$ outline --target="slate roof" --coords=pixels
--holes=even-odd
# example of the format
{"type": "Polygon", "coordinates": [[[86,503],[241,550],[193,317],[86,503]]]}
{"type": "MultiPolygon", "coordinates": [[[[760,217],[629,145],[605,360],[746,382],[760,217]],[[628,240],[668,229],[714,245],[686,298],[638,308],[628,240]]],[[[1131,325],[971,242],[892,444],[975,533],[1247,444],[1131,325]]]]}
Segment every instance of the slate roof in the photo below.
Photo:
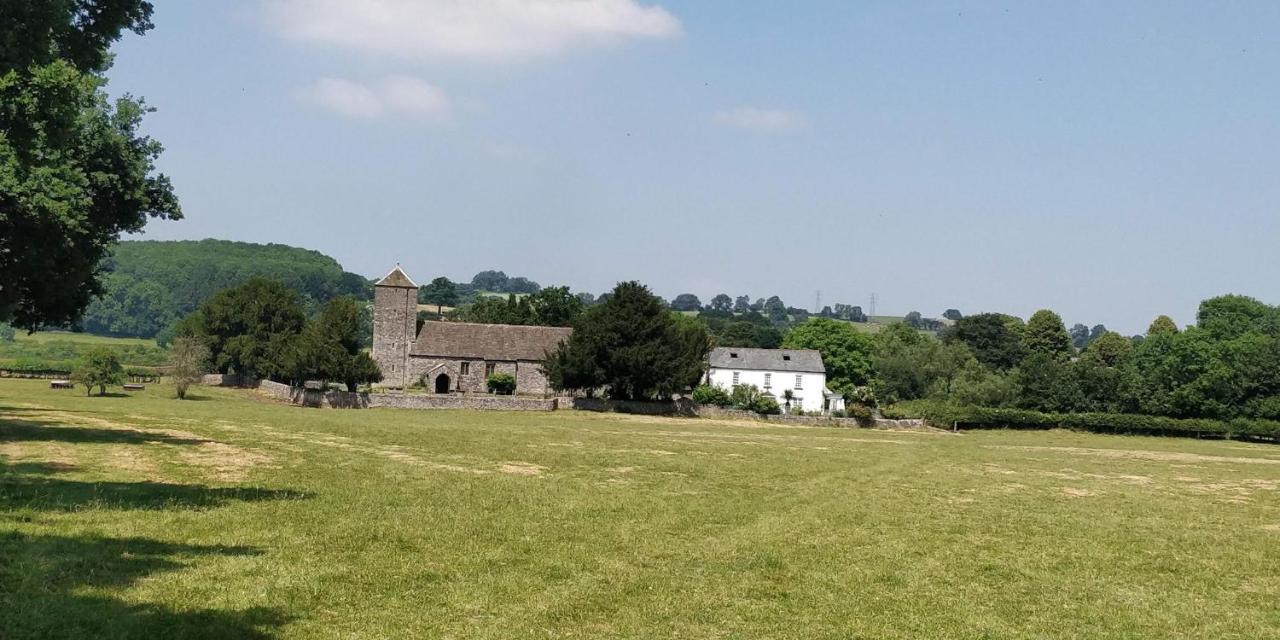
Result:
{"type": "Polygon", "coordinates": [[[448,322],[424,322],[410,355],[456,359],[482,359],[488,361],[542,361],[546,352],[555,350],[559,343],[568,339],[572,332],[572,328],[558,327],[526,326],[448,322]]]}
{"type": "Polygon", "coordinates": [[[770,371],[782,371],[816,373],[825,373],[825,368],[819,351],[799,349],[770,349],[727,347],[717,347],[712,350],[709,357],[709,363],[712,368],[770,371]]]}
{"type": "Polygon", "coordinates": [[[404,272],[398,264],[392,271],[388,273],[385,277],[375,284],[375,286],[380,286],[410,288],[418,289],[418,285],[411,280],[404,272]]]}

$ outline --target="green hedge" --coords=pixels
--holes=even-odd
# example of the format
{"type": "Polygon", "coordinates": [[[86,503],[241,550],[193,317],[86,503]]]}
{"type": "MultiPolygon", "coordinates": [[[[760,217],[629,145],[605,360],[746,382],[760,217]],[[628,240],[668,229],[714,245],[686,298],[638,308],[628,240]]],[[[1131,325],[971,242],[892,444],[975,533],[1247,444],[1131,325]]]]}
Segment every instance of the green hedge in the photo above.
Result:
{"type": "Polygon", "coordinates": [[[1280,422],[1239,419],[1230,422],[1208,419],[1183,419],[1135,414],[1091,413],[1056,414],[1014,409],[943,405],[934,404],[907,408],[913,409],[935,427],[969,429],[986,428],[1037,429],[1063,428],[1102,433],[1115,433],[1196,437],[1280,439],[1280,422]]]}

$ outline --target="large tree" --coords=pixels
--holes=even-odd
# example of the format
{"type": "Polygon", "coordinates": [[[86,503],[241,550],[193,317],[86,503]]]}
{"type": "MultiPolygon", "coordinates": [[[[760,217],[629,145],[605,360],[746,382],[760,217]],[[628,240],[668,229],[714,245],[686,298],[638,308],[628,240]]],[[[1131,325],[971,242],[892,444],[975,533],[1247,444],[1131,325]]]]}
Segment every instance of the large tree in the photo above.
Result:
{"type": "Polygon", "coordinates": [[[300,338],[292,361],[294,382],[317,380],[325,382],[337,381],[346,385],[348,391],[356,391],[358,385],[379,381],[383,378],[378,367],[368,354],[361,350],[361,308],[352,298],[340,297],[332,300],[323,307],[317,317],[309,322],[300,338]]]}
{"type": "Polygon", "coordinates": [[[815,317],[791,329],[783,340],[782,348],[799,349],[815,349],[821,353],[826,370],[828,386],[833,390],[846,395],[852,392],[854,387],[866,384],[870,377],[872,344],[870,338],[847,323],[827,318],[815,317]]]}
{"type": "Polygon", "coordinates": [[[27,0],[0,2],[0,319],[30,330],[73,322],[93,297],[102,291],[99,266],[121,234],[140,231],[149,217],[176,219],[182,214],[168,178],[155,172],[154,164],[162,146],[137,132],[147,106],[127,95],[110,102],[102,88],[110,61],[108,49],[126,30],[141,34],[151,28],[152,5],[142,0],[27,0]]]}
{"type": "Polygon", "coordinates": [[[606,301],[587,310],[575,324],[571,338],[549,354],[543,367],[553,387],[559,390],[606,391],[610,397],[621,399],[665,399],[696,386],[702,375],[705,357],[710,348],[710,338],[702,324],[696,320],[668,311],[661,300],[637,282],[625,282],[618,285],[606,301]]]}
{"type": "Polygon", "coordinates": [[[234,372],[254,377],[264,377],[291,381],[297,367],[294,360],[298,338],[307,323],[300,295],[278,282],[255,277],[241,285],[221,291],[205,302],[197,312],[180,323],[175,333],[179,337],[186,335],[204,335],[210,350],[213,367],[220,373],[234,372]]]}
{"type": "Polygon", "coordinates": [[[1025,355],[1025,350],[1021,340],[1021,320],[1002,314],[992,312],[962,317],[942,336],[946,342],[958,341],[965,344],[981,363],[995,370],[1006,370],[1015,367],[1025,355]]]}
{"type": "Polygon", "coordinates": [[[443,306],[455,306],[459,300],[457,285],[447,278],[442,276],[434,279],[427,285],[420,287],[418,293],[418,299],[419,303],[437,305],[437,314],[441,313],[443,306]]]}
{"type": "Polygon", "coordinates": [[[1066,359],[1074,352],[1071,339],[1060,316],[1051,310],[1043,309],[1035,312],[1028,321],[1022,335],[1022,340],[1025,350],[1030,354],[1044,354],[1050,357],[1066,359]]]}
{"type": "Polygon", "coordinates": [[[671,302],[670,309],[677,311],[692,311],[696,312],[702,310],[702,305],[700,299],[695,294],[689,293],[683,293],[675,297],[671,302]]]}

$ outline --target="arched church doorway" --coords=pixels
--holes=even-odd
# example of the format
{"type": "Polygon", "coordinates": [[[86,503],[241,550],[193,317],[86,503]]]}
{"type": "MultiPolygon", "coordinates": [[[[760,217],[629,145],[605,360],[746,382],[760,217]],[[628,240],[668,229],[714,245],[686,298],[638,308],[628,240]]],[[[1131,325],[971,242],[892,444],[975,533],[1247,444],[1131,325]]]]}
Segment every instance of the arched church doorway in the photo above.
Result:
{"type": "Polygon", "coordinates": [[[442,373],[435,378],[434,389],[435,393],[440,394],[445,394],[450,392],[450,377],[446,374],[442,373]]]}

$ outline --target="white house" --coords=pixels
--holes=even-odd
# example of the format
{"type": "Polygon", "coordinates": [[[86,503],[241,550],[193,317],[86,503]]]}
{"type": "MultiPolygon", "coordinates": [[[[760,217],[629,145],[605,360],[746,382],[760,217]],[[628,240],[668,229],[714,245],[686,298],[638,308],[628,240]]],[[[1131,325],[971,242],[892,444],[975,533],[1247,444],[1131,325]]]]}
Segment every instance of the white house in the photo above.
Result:
{"type": "Polygon", "coordinates": [[[827,389],[824,363],[819,352],[815,350],[718,347],[711,351],[709,358],[708,384],[730,391],[736,385],[754,385],[764,393],[771,395],[786,411],[787,403],[786,397],[788,390],[791,396],[790,405],[792,409],[799,408],[806,412],[823,413],[844,409],[843,397],[827,389]]]}

